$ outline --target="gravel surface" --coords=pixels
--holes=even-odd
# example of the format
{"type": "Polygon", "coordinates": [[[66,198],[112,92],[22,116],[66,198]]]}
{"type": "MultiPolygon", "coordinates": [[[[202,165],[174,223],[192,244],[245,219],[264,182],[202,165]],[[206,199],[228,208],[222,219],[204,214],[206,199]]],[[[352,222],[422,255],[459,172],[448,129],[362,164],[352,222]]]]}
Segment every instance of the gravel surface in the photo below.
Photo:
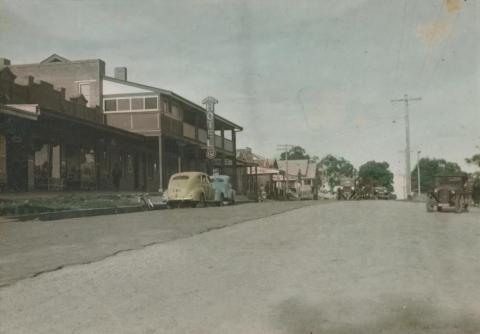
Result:
{"type": "MultiPolygon", "coordinates": [[[[441,333],[480,333],[480,262],[480,212],[477,208],[466,214],[442,213],[426,213],[423,204],[398,202],[364,201],[311,206],[156,245],[110,257],[98,262],[70,267],[21,281],[0,290],[0,333],[286,333],[441,333]]],[[[202,215],[208,212],[194,210],[195,214],[202,215]]]]}
{"type": "Polygon", "coordinates": [[[299,202],[276,202],[254,203],[223,207],[210,207],[202,209],[181,209],[152,211],[136,213],[101,216],[49,221],[36,221],[20,222],[0,220],[0,287],[11,284],[18,280],[61,268],[69,265],[93,262],[123,251],[141,248],[145,246],[191,236],[196,234],[246,221],[276,214],[297,208],[326,202],[316,201],[303,201],[299,202]]]}

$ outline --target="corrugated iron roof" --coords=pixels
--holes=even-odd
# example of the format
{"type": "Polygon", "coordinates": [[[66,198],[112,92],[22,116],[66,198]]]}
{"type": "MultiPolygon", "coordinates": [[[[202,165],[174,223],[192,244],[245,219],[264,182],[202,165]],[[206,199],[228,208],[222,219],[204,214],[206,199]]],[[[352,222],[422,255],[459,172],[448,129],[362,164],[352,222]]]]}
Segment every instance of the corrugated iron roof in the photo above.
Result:
{"type": "Polygon", "coordinates": [[[299,170],[302,177],[309,179],[315,178],[316,174],[316,163],[312,161],[306,160],[288,160],[288,171],[286,171],[287,162],[286,160],[278,160],[277,163],[280,170],[288,172],[287,175],[298,176],[299,170]]]}

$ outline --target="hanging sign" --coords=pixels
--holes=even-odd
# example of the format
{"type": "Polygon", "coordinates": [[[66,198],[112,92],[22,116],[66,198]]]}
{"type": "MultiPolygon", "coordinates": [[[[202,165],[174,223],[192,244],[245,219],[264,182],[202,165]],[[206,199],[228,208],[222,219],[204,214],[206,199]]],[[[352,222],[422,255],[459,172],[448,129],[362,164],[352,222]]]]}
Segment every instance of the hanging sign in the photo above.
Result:
{"type": "Polygon", "coordinates": [[[207,145],[206,155],[208,159],[213,159],[216,157],[215,142],[215,126],[214,122],[215,116],[214,110],[214,106],[219,101],[212,97],[206,97],[201,103],[206,105],[206,113],[207,135],[207,141],[206,145],[207,145]]]}

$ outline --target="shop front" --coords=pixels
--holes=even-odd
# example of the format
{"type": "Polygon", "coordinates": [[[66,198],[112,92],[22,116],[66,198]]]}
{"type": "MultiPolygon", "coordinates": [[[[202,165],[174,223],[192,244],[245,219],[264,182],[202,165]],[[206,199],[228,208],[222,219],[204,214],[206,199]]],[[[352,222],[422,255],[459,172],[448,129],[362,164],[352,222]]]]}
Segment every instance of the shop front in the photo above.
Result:
{"type": "Polygon", "coordinates": [[[56,191],[69,190],[73,191],[104,190],[127,190],[150,191],[154,190],[158,181],[156,171],[159,162],[155,160],[156,147],[150,147],[143,136],[102,125],[93,125],[88,122],[60,117],[52,112],[44,111],[35,119],[25,119],[13,113],[7,114],[0,112],[0,191],[56,191]],[[113,179],[113,168],[119,168],[118,188],[113,179]]]}

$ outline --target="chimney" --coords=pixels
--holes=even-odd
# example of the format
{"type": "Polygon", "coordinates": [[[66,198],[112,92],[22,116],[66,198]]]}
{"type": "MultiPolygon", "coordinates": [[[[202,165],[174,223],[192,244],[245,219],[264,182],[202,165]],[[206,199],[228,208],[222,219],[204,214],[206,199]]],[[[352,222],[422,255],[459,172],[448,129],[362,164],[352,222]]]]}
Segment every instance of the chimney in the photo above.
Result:
{"type": "Polygon", "coordinates": [[[125,81],[127,80],[127,68],[125,67],[116,67],[114,70],[114,77],[117,79],[125,81]]]}

